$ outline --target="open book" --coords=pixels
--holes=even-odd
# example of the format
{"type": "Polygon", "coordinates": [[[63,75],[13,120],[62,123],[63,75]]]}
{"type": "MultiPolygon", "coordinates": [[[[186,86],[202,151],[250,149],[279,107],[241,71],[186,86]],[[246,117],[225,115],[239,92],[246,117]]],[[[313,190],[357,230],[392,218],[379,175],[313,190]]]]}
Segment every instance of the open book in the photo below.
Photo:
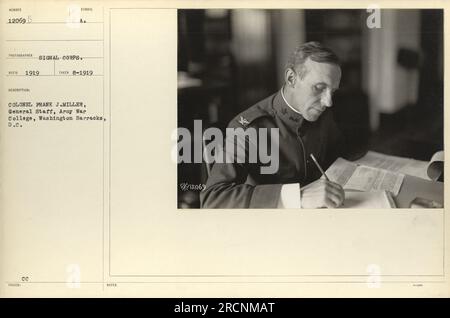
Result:
{"type": "Polygon", "coordinates": [[[326,174],[330,180],[339,184],[346,190],[355,190],[367,192],[370,191],[388,191],[395,195],[398,195],[401,186],[404,178],[404,174],[390,171],[384,169],[372,167],[345,160],[344,158],[339,158],[327,169],[326,174]]]}
{"type": "Polygon", "coordinates": [[[345,190],[374,191],[388,191],[397,196],[401,187],[405,174],[406,174],[429,180],[437,180],[443,172],[443,151],[435,153],[430,162],[420,161],[412,159],[385,155],[370,151],[365,156],[355,161],[348,161],[342,158],[338,158],[327,170],[326,173],[329,179],[341,185],[345,190]]]}
{"type": "Polygon", "coordinates": [[[369,151],[365,156],[353,162],[362,165],[388,170],[392,172],[396,172],[415,176],[423,179],[435,181],[439,179],[443,175],[444,151],[439,151],[434,154],[429,162],[406,158],[387,155],[371,151],[369,151]]]}

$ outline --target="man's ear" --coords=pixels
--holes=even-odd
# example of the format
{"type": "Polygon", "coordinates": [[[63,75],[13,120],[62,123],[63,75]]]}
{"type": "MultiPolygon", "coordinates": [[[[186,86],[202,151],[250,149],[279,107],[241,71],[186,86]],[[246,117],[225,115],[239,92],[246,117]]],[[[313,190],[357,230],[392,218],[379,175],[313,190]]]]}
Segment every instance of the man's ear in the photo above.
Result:
{"type": "Polygon", "coordinates": [[[296,74],[294,70],[290,68],[287,68],[285,72],[285,81],[287,85],[291,87],[295,87],[296,81],[296,74]]]}

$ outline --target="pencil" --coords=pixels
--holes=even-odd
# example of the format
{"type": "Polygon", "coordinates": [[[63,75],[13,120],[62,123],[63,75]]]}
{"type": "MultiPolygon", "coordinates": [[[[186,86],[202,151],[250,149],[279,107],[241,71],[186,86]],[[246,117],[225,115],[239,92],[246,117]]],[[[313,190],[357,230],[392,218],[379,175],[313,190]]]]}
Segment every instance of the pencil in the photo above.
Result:
{"type": "Polygon", "coordinates": [[[322,168],[319,164],[314,155],[311,152],[310,156],[317,167],[322,174],[324,176],[327,181],[331,181],[329,179],[322,168]]]}

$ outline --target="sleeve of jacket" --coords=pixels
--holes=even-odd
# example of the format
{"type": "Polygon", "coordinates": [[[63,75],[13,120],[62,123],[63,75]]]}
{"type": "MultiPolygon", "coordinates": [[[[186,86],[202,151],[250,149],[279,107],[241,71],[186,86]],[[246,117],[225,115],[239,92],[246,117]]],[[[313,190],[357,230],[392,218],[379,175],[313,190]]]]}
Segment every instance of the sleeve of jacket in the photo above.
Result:
{"type": "Polygon", "coordinates": [[[249,174],[250,165],[254,165],[257,163],[242,163],[238,160],[239,148],[243,148],[246,158],[248,158],[249,138],[238,137],[230,142],[236,147],[234,151],[230,151],[229,147],[225,147],[225,157],[233,159],[228,161],[220,163],[216,162],[213,166],[205,188],[200,194],[200,199],[202,208],[277,208],[278,206],[282,184],[265,184],[255,185],[246,181],[249,174]]]}
{"type": "Polygon", "coordinates": [[[230,163],[216,163],[213,167],[212,171],[205,188],[200,194],[202,208],[276,208],[278,205],[282,184],[273,184],[253,185],[244,183],[248,173],[244,166],[240,164],[230,163]]]}

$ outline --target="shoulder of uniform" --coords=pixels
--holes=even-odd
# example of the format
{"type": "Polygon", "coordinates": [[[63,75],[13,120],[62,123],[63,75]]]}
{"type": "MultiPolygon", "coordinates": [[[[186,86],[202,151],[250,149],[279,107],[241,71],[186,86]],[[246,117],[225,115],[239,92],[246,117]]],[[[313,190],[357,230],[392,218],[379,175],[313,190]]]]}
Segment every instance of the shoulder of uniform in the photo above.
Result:
{"type": "Polygon", "coordinates": [[[230,122],[229,127],[236,128],[240,127],[241,128],[246,128],[250,126],[260,119],[263,118],[267,118],[272,116],[272,114],[268,108],[264,103],[258,103],[237,115],[234,119],[230,122]]]}

